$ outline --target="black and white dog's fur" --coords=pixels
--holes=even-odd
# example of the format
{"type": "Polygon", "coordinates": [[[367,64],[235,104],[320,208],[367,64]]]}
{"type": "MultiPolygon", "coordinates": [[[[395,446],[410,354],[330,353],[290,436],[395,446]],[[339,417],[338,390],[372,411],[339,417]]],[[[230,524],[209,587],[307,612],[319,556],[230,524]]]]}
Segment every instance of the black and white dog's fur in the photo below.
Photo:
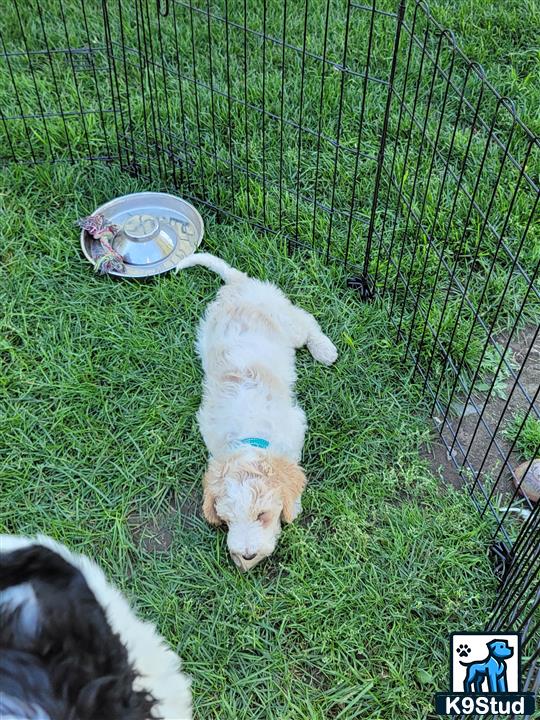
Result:
{"type": "Polygon", "coordinates": [[[172,720],[191,720],[190,679],[179,671],[179,659],[165,644],[152,625],[137,618],[121,593],[110,585],[101,570],[88,558],[72,554],[63,546],[43,536],[33,539],[0,535],[0,715],[1,719],[52,720],[146,720],[157,718],[172,720]]]}

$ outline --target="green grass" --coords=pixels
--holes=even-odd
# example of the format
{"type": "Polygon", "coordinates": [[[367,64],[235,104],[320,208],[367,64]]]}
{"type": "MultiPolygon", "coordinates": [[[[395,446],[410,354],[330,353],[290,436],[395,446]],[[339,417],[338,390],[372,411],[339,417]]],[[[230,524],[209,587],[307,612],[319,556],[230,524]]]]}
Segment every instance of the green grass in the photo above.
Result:
{"type": "Polygon", "coordinates": [[[526,418],[522,412],[515,414],[505,428],[505,436],[511,442],[515,443],[515,447],[524,460],[531,460],[537,455],[540,449],[540,421],[531,415],[526,418]]]}
{"type": "MultiPolygon", "coordinates": [[[[1,526],[7,532],[45,532],[98,559],[114,581],[134,599],[142,615],[155,621],[193,676],[196,717],[224,719],[427,718],[434,691],[447,687],[447,632],[483,627],[496,590],[486,554],[489,529],[465,496],[439,484],[418,452],[432,432],[418,383],[411,375],[388,319],[388,310],[411,333],[413,347],[434,355],[433,377],[444,372],[438,349],[423,331],[422,313],[437,327],[453,359],[465,358],[463,376],[468,383],[480,364],[479,382],[499,361],[482,352],[485,336],[451,287],[446,276],[436,277],[437,260],[394,191],[381,247],[388,250],[395,227],[395,253],[414,288],[424,287],[420,313],[415,317],[393,267],[381,256],[379,283],[388,272],[389,295],[378,303],[364,304],[344,286],[349,272],[301,249],[287,259],[287,240],[297,235],[302,245],[324,251],[329,237],[332,257],[362,264],[386,90],[384,84],[367,83],[360,164],[354,162],[364,81],[337,68],[308,57],[303,68],[298,51],[285,48],[285,94],[281,93],[282,45],[266,42],[264,72],[261,39],[251,34],[247,43],[249,83],[244,87],[243,4],[229,1],[230,35],[217,19],[211,26],[211,54],[205,15],[194,13],[198,80],[224,92],[214,96],[200,84],[194,93],[190,30],[175,38],[171,18],[162,22],[165,80],[158,66],[143,70],[146,97],[135,92],[140,70],[136,56],[117,52],[121,115],[99,112],[112,106],[105,53],[96,53],[96,69],[75,73],[62,53],[47,61],[37,55],[30,67],[24,55],[0,62],[0,100],[5,116],[50,112],[46,119],[8,120],[9,135],[0,135],[0,155],[60,162],[32,167],[10,165],[2,175],[2,233],[0,272],[0,348],[1,526]],[[200,516],[200,482],[206,454],[195,421],[202,378],[193,347],[196,324],[220,283],[202,269],[141,284],[98,279],[79,255],[74,221],[112,196],[142,189],[175,189],[182,194],[194,197],[205,214],[207,247],[251,274],[276,281],[293,301],[313,312],[338,345],[341,360],[331,370],[316,364],[306,352],[298,353],[298,393],[310,419],[304,461],[309,479],[302,518],[285,530],[275,555],[250,575],[241,576],[228,560],[224,533],[207,526],[200,516]],[[68,164],[68,159],[117,153],[115,120],[119,124],[121,158],[140,163],[141,178],[131,178],[114,164],[68,164]],[[295,122],[335,139],[342,87],[341,148],[303,132],[300,147],[295,122]],[[216,217],[201,200],[228,208],[238,218],[216,217]],[[267,115],[263,144],[261,105],[280,118],[282,100],[284,125],[267,115]],[[247,219],[270,226],[276,233],[258,234],[247,219]],[[356,188],[350,236],[346,212],[356,188]],[[178,159],[173,171],[163,160],[171,149],[178,159]],[[227,83],[226,42],[234,60],[227,83]],[[90,112],[80,121],[78,92],[90,112]],[[318,194],[319,212],[301,196],[318,194]],[[146,133],[159,149],[145,153],[146,133]],[[248,181],[242,170],[248,162],[253,174],[248,181]],[[133,123],[127,116],[128,89],[133,123]],[[60,106],[76,114],[59,116],[60,106]]],[[[418,155],[419,133],[409,122],[398,128],[396,110],[389,125],[395,176],[461,281],[471,274],[469,295],[495,333],[510,326],[526,290],[505,251],[490,275],[495,239],[487,232],[477,253],[483,222],[474,214],[463,234],[468,204],[462,196],[448,225],[455,187],[436,158],[429,187],[430,153],[418,155]],[[513,280],[496,315],[501,293],[510,274],[513,280]]],[[[433,14],[461,33],[467,48],[516,102],[532,129],[538,128],[538,4],[511,2],[499,7],[483,2],[433,3],[433,14]]],[[[42,20],[52,48],[103,43],[100,2],[85,2],[88,34],[77,2],[66,4],[65,27],[58,19],[58,0],[46,0],[36,8],[18,3],[29,48],[43,48],[42,20]]],[[[370,75],[389,77],[394,20],[377,16],[370,75]]],[[[348,67],[361,72],[366,52],[368,14],[354,9],[348,67]]],[[[327,58],[341,64],[346,4],[333,0],[327,58]]],[[[249,24],[281,38],[283,4],[269,2],[265,21],[261,3],[254,4],[249,24]]],[[[531,206],[531,195],[522,190],[516,200],[506,239],[515,252],[531,206]]],[[[324,30],[325,2],[311,1],[306,50],[320,55],[324,30]]],[[[517,173],[507,170],[492,207],[492,222],[501,229],[517,173]]],[[[489,150],[477,201],[486,208],[502,154],[489,150]]],[[[301,43],[304,4],[289,0],[286,33],[291,45],[301,43]]],[[[14,4],[5,10],[3,41],[10,51],[23,46],[14,4]]],[[[487,133],[479,129],[470,151],[473,162],[463,181],[472,192],[487,133]]],[[[525,272],[534,269],[540,246],[535,224],[520,255],[525,272]]],[[[470,125],[470,113],[455,138],[454,168],[464,161],[470,125]]],[[[187,7],[171,2],[178,28],[192,27],[187,7]]],[[[419,85],[418,118],[428,105],[429,75],[419,85]]],[[[433,109],[442,108],[445,84],[438,77],[433,87],[433,109]]],[[[136,48],[135,23],[125,23],[125,42],[136,48]]],[[[538,321],[539,308],[529,302],[522,321],[538,321]]],[[[451,126],[443,125],[440,146],[450,152],[451,126]]],[[[431,139],[437,134],[438,113],[432,112],[427,128],[431,139]]],[[[119,39],[119,17],[111,10],[111,35],[119,39]]],[[[523,137],[517,132],[511,150],[523,156],[523,137]]],[[[420,54],[416,47],[410,61],[413,74],[419,70],[420,54]]],[[[538,179],[538,156],[532,155],[529,172],[538,179]]],[[[404,87],[404,62],[399,62],[397,88],[404,87]]],[[[455,98],[446,106],[450,121],[457,113],[455,98]]],[[[479,84],[472,79],[467,96],[473,99],[479,84]]],[[[463,67],[455,67],[456,82],[464,80],[463,67]]],[[[403,93],[411,103],[414,87],[407,85],[403,93]]],[[[215,1],[212,11],[223,14],[224,3],[215,1]]],[[[156,41],[157,21],[146,21],[156,41]]],[[[508,122],[501,117],[499,131],[508,134],[508,122]]],[[[443,374],[443,394],[452,379],[443,374]]]]}
{"type": "MultiPolygon", "coordinates": [[[[343,54],[348,5],[342,0],[329,0],[326,65],[319,59],[324,51],[326,2],[310,1],[306,24],[306,56],[302,56],[305,0],[289,0],[285,16],[282,2],[248,3],[247,37],[244,32],[244,4],[238,1],[212,1],[210,23],[203,3],[172,2],[167,19],[145,12],[138,35],[134,8],[123,3],[123,16],[111,5],[108,18],[115,53],[110,57],[102,50],[104,33],[100,2],[85,2],[85,23],[79,2],[70,3],[64,10],[64,22],[59,22],[59,0],[48,0],[35,9],[30,5],[6,8],[4,44],[11,51],[21,50],[20,21],[24,24],[26,45],[31,48],[49,48],[94,46],[93,65],[63,53],[33,56],[30,63],[20,54],[0,63],[0,102],[7,117],[26,116],[0,126],[4,154],[28,160],[53,158],[63,161],[90,156],[121,156],[124,165],[136,166],[149,187],[176,188],[183,196],[218,207],[271,229],[357,268],[363,264],[387,90],[395,28],[395,18],[377,14],[374,23],[367,84],[364,80],[371,15],[351,5],[346,59],[343,54]],[[108,66],[114,63],[116,78],[111,87],[108,66]],[[135,52],[120,52],[121,41],[135,52]],[[259,33],[264,27],[268,39],[263,44],[259,33]],[[280,42],[285,24],[286,48],[280,42]]],[[[390,287],[398,321],[424,359],[434,355],[430,377],[445,391],[444,369],[449,356],[456,365],[463,358],[463,381],[467,385],[478,367],[480,379],[489,373],[491,363],[482,350],[489,333],[475,319],[478,311],[494,336],[510,327],[525,298],[527,283],[512,259],[519,253],[519,267],[531,277],[540,258],[539,223],[528,223],[535,196],[500,147],[488,140],[489,125],[537,183],[540,171],[540,149],[528,153],[525,132],[512,126],[510,113],[497,106],[493,95],[467,67],[433,31],[426,34],[426,17],[409,2],[398,57],[382,183],[375,217],[377,233],[368,266],[380,289],[390,287]],[[456,87],[449,90],[442,72],[432,73],[434,55],[456,87]],[[425,38],[428,55],[409,36],[413,24],[416,38],[425,38]],[[418,310],[413,309],[408,287],[421,297],[418,310]],[[504,230],[505,248],[498,248],[495,233],[504,230]],[[464,305],[457,285],[468,288],[464,305]],[[401,194],[387,181],[391,171],[401,194]],[[436,140],[440,155],[433,155],[430,143],[436,140]],[[399,97],[407,104],[400,120],[399,97]],[[473,126],[474,108],[479,97],[478,118],[473,126]],[[422,218],[420,229],[409,209],[422,218]],[[458,102],[461,87],[468,105],[458,102]],[[426,139],[421,143],[427,109],[426,139]],[[470,208],[471,195],[479,210],[470,208]],[[482,213],[489,211],[487,228],[482,213]],[[521,188],[512,200],[517,181],[521,188]]],[[[434,4],[433,13],[442,23],[463,30],[466,49],[484,65],[489,77],[513,98],[533,130],[538,130],[539,85],[533,82],[538,64],[536,29],[539,17],[538,3],[507,3],[500,11],[487,2],[470,3],[434,4]],[[510,58],[517,59],[511,71],[505,72],[510,58]]],[[[531,297],[522,310],[522,323],[538,321],[539,305],[531,297]]],[[[377,7],[395,11],[395,0],[383,0],[377,7]]]]}
{"type": "Polygon", "coordinates": [[[537,0],[509,0],[505,2],[491,2],[487,0],[455,0],[451,4],[437,0],[429,5],[441,23],[454,31],[461,47],[470,57],[483,65],[491,81],[502,94],[512,98],[522,119],[536,134],[540,134],[540,117],[538,110],[540,95],[538,80],[540,69],[540,45],[536,29],[540,22],[540,5],[537,0]]]}
{"type": "Polygon", "coordinates": [[[344,286],[342,271],[327,268],[315,259],[287,260],[273,238],[262,244],[253,231],[239,225],[208,225],[208,246],[252,274],[275,279],[294,301],[314,312],[339,345],[340,361],[332,370],[316,364],[306,352],[300,352],[298,391],[310,421],[304,461],[310,479],[301,520],[286,529],[276,554],[253,573],[242,577],[228,560],[224,533],[208,527],[200,517],[200,479],[206,455],[194,421],[200,397],[201,373],[192,348],[197,321],[219,285],[215,277],[199,269],[146,284],[119,283],[96,277],[78,254],[73,218],[102,201],[112,191],[136,190],[136,183],[122,176],[63,168],[13,169],[5,176],[4,205],[6,235],[3,252],[2,440],[2,527],[9,532],[45,532],[99,559],[113,579],[136,600],[142,614],[155,620],[193,675],[196,716],[208,718],[391,718],[402,713],[420,720],[429,711],[433,689],[445,686],[446,633],[460,627],[481,627],[486,599],[495,589],[485,551],[486,529],[466,497],[440,486],[418,456],[418,446],[431,435],[415,386],[404,383],[401,350],[388,335],[385,308],[360,303],[344,286]],[[154,552],[147,537],[167,531],[171,546],[166,552],[154,552]]]}

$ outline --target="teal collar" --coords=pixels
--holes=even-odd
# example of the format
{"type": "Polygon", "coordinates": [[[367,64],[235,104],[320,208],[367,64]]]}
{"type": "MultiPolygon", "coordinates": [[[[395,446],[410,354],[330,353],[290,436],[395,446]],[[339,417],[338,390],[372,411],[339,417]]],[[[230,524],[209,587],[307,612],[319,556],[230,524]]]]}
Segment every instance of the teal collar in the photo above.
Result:
{"type": "Polygon", "coordinates": [[[249,445],[256,448],[267,449],[271,443],[267,440],[262,438],[254,437],[247,437],[239,439],[234,443],[237,445],[249,445]]]}

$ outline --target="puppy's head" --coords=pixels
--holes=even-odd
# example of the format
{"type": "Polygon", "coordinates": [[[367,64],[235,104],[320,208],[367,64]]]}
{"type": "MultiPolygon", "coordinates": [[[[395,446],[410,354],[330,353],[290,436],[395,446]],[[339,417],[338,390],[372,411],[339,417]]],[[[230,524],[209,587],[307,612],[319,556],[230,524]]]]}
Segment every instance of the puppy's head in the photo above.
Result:
{"type": "Polygon", "coordinates": [[[204,479],[204,491],[203,512],[209,523],[217,525],[224,523],[228,526],[227,544],[233,561],[243,571],[249,570],[274,551],[281,529],[281,521],[292,522],[299,512],[301,494],[307,481],[301,467],[282,457],[256,453],[247,457],[239,454],[229,457],[226,462],[211,461],[204,479]]]}

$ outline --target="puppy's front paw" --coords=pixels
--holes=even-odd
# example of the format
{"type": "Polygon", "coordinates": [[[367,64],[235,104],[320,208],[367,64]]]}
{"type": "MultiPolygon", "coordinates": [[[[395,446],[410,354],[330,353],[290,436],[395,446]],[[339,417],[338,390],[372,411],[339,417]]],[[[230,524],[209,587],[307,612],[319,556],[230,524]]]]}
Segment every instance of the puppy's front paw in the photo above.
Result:
{"type": "Polygon", "coordinates": [[[325,336],[321,336],[314,340],[310,340],[308,344],[309,349],[314,359],[328,366],[332,365],[336,360],[338,356],[338,351],[334,344],[325,336]]]}

